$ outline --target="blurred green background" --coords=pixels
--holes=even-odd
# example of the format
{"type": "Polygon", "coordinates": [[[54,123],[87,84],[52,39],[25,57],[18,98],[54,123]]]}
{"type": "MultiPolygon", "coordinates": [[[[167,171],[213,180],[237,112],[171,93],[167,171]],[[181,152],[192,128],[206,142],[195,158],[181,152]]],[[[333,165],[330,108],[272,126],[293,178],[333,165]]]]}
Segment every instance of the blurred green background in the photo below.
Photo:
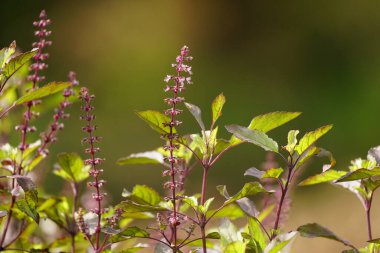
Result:
{"type": "MultiPolygon", "coordinates": [[[[194,85],[186,89],[186,100],[203,108],[204,119],[210,119],[210,102],[222,91],[228,99],[219,126],[234,123],[245,125],[256,115],[276,110],[303,111],[302,117],[270,133],[280,144],[285,145],[287,130],[300,129],[302,133],[329,123],[334,124],[334,129],[320,142],[320,146],[332,151],[340,168],[345,168],[354,157],[366,155],[368,148],[380,144],[379,117],[380,71],[380,3],[375,1],[338,0],[302,1],[230,1],[226,0],[210,1],[199,0],[187,1],[155,0],[93,1],[38,1],[2,0],[0,45],[5,46],[15,39],[22,50],[29,50],[34,39],[31,24],[38,16],[40,10],[45,9],[52,20],[53,42],[47,75],[48,80],[65,80],[68,70],[75,70],[82,85],[86,85],[97,95],[96,110],[99,133],[103,137],[102,154],[107,160],[104,166],[107,187],[114,202],[118,200],[123,188],[131,188],[135,183],[148,184],[160,189],[162,183],[160,167],[151,166],[121,167],[114,165],[117,159],[130,153],[151,150],[162,144],[160,137],[136,117],[133,111],[148,109],[164,110],[163,76],[172,72],[171,65],[183,44],[189,45],[193,57],[194,85]]],[[[295,194],[293,211],[288,222],[289,231],[306,222],[316,221],[335,230],[339,234],[360,246],[364,244],[366,239],[364,216],[360,203],[350,194],[328,186],[297,189],[295,194]]],[[[253,145],[243,145],[233,150],[222,159],[211,172],[209,195],[215,194],[213,185],[227,184],[231,192],[238,190],[246,180],[242,174],[248,167],[260,166],[266,155],[253,145]]],[[[77,110],[73,109],[65,130],[60,136],[60,145],[56,145],[50,158],[52,165],[56,153],[64,151],[82,152],[80,123],[77,110]]],[[[342,247],[333,242],[300,238],[293,252],[338,252],[342,247]]],[[[196,122],[186,112],[183,118],[182,134],[197,131],[196,122]]],[[[59,192],[62,182],[49,174],[46,186],[48,191],[59,192]]],[[[377,201],[373,211],[375,238],[380,235],[379,203],[377,201]]],[[[190,178],[189,188],[195,192],[200,186],[200,168],[190,178]]],[[[302,176],[320,172],[322,161],[315,161],[302,176]]],[[[222,135],[228,137],[227,131],[221,131],[222,135]]]]}

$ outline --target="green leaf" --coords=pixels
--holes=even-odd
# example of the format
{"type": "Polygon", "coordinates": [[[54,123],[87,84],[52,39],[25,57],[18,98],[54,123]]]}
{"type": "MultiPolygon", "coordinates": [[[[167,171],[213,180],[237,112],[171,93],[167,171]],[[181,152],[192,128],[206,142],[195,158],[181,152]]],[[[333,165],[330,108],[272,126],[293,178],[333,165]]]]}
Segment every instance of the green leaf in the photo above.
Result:
{"type": "Polygon", "coordinates": [[[380,175],[380,167],[376,167],[371,170],[365,169],[360,169],[353,171],[347,173],[337,180],[337,182],[342,182],[353,181],[361,179],[365,179],[380,175]]]}
{"type": "Polygon", "coordinates": [[[265,171],[265,172],[262,177],[263,178],[274,178],[276,179],[280,177],[283,172],[283,169],[281,168],[272,168],[270,169],[265,171]]]}
{"type": "Polygon", "coordinates": [[[278,145],[274,140],[270,138],[263,132],[256,130],[252,130],[248,128],[236,125],[228,125],[230,126],[226,126],[227,131],[231,133],[239,139],[243,141],[246,141],[254,144],[262,148],[267,151],[278,152],[278,145]]]}
{"type": "Polygon", "coordinates": [[[229,198],[226,188],[226,186],[217,186],[217,188],[221,194],[225,197],[227,197],[227,201],[225,201],[223,205],[227,205],[245,197],[253,195],[260,193],[270,193],[264,189],[260,183],[256,182],[248,182],[250,183],[246,183],[243,187],[238,193],[233,196],[229,198]]]}
{"type": "Polygon", "coordinates": [[[208,233],[206,236],[207,239],[220,239],[221,237],[219,233],[217,232],[210,232],[212,233],[208,233]]]}
{"type": "Polygon", "coordinates": [[[259,250],[256,250],[256,252],[262,252],[266,246],[267,242],[267,236],[263,230],[261,226],[259,220],[258,222],[257,218],[249,217],[248,220],[248,228],[251,239],[252,240],[256,243],[255,244],[259,246],[259,250]]]}
{"type": "Polygon", "coordinates": [[[34,56],[37,54],[38,50],[39,49],[34,49],[31,51],[20,54],[17,56],[13,58],[12,58],[6,63],[5,64],[2,69],[1,75],[5,77],[5,79],[9,78],[26,63],[34,56]]]}
{"type": "Polygon", "coordinates": [[[185,105],[190,112],[196,120],[203,131],[205,130],[205,126],[202,119],[201,114],[201,110],[198,106],[188,103],[185,102],[185,105]]]}
{"type": "Polygon", "coordinates": [[[332,170],[332,169],[310,177],[306,179],[299,183],[299,186],[304,186],[311,185],[328,182],[336,180],[348,173],[346,171],[342,171],[332,170]]]}
{"type": "Polygon", "coordinates": [[[19,209],[38,223],[39,223],[39,215],[36,209],[37,209],[38,199],[38,193],[36,187],[34,183],[30,178],[25,176],[16,175],[14,176],[10,176],[11,178],[15,178],[20,186],[23,190],[25,195],[24,198],[16,202],[18,206],[19,209]]]}
{"type": "Polygon", "coordinates": [[[18,105],[26,103],[31,101],[40,99],[47,96],[54,94],[63,90],[71,86],[71,82],[53,82],[35,90],[31,91],[17,100],[15,103],[18,105]]]}
{"type": "Polygon", "coordinates": [[[208,145],[209,149],[209,150],[211,153],[214,149],[216,145],[217,141],[217,139],[218,127],[216,127],[211,131],[205,131],[204,134],[204,139],[207,140],[208,145]]]}
{"type": "Polygon", "coordinates": [[[222,110],[224,105],[226,101],[226,99],[222,92],[221,94],[216,97],[212,103],[212,123],[214,124],[222,114],[222,110]]]}
{"type": "MultiPolygon", "coordinates": [[[[143,111],[137,112],[137,115],[147,123],[154,130],[160,133],[161,134],[166,134],[170,133],[170,127],[163,125],[171,121],[169,117],[162,113],[157,111],[151,110],[146,110],[148,111],[143,111]]],[[[173,133],[177,133],[174,127],[173,128],[173,133]]]]}
{"type": "Polygon", "coordinates": [[[227,245],[226,250],[225,248],[224,253],[245,253],[246,245],[245,243],[238,241],[234,242],[233,242],[227,245]]]}
{"type": "Polygon", "coordinates": [[[318,237],[323,238],[334,240],[338,242],[340,242],[347,246],[354,248],[356,248],[349,243],[349,242],[343,239],[342,239],[336,235],[331,231],[328,229],[316,223],[311,223],[299,227],[297,230],[300,234],[301,236],[310,238],[314,238],[318,237]]]}
{"type": "Polygon", "coordinates": [[[150,236],[150,234],[146,231],[140,228],[136,227],[129,227],[120,233],[111,237],[110,240],[113,243],[119,242],[130,239],[131,238],[137,237],[142,238],[146,238],[150,236]]]}
{"type": "Polygon", "coordinates": [[[299,155],[300,155],[316,142],[316,141],[324,135],[329,131],[331,130],[333,126],[331,125],[326,125],[315,130],[307,133],[300,139],[299,143],[295,148],[295,149],[299,155]]]}
{"type": "Polygon", "coordinates": [[[118,159],[117,164],[120,165],[139,164],[163,164],[164,162],[164,157],[160,152],[154,151],[149,151],[147,152],[137,153],[129,155],[129,156],[118,159]]]}
{"type": "Polygon", "coordinates": [[[283,172],[283,169],[281,168],[272,168],[268,170],[264,171],[259,170],[253,167],[253,168],[248,169],[244,174],[246,176],[251,176],[260,179],[268,178],[272,178],[276,179],[280,177],[280,176],[283,172]]]}
{"type": "Polygon", "coordinates": [[[215,218],[227,218],[233,220],[245,216],[245,214],[240,207],[236,204],[231,204],[227,206],[226,206],[219,211],[217,213],[216,210],[210,210],[207,212],[207,216],[209,216],[215,213],[216,211],[216,214],[212,217],[215,218]]]}
{"type": "Polygon", "coordinates": [[[214,198],[209,198],[211,199],[206,200],[204,204],[204,205],[199,206],[200,210],[203,214],[206,214],[211,204],[214,200],[214,198]]]}
{"type": "Polygon", "coordinates": [[[153,206],[157,205],[161,202],[161,198],[159,194],[152,188],[149,187],[145,185],[135,185],[132,192],[132,196],[139,198],[139,203],[144,204],[152,205],[153,206]]]}
{"type": "Polygon", "coordinates": [[[227,140],[222,139],[218,139],[217,138],[216,143],[214,150],[214,155],[216,155],[220,153],[228,147],[231,146],[230,142],[227,140]]]}
{"type": "Polygon", "coordinates": [[[0,51],[0,69],[2,69],[9,59],[14,53],[16,48],[16,41],[13,41],[10,45],[9,47],[2,48],[0,51]]]}
{"type": "Polygon", "coordinates": [[[119,208],[124,212],[123,216],[127,216],[128,214],[135,213],[147,212],[151,212],[168,211],[168,209],[164,207],[158,206],[146,205],[137,203],[130,200],[125,200],[127,201],[123,201],[116,206],[116,209],[119,208]]]}
{"type": "Polygon", "coordinates": [[[297,135],[299,134],[299,130],[292,130],[288,132],[288,135],[287,140],[288,138],[288,143],[285,147],[285,148],[288,152],[292,154],[296,145],[297,145],[297,135]]]}
{"type": "Polygon", "coordinates": [[[198,148],[202,155],[208,154],[207,153],[207,147],[204,138],[203,138],[198,134],[191,134],[190,136],[193,142],[192,143],[196,149],[197,148],[198,148]]]}
{"type": "Polygon", "coordinates": [[[270,113],[265,114],[254,117],[248,127],[249,129],[258,130],[265,133],[286,123],[294,119],[300,115],[302,113],[298,112],[287,112],[279,111],[270,113]]]}
{"type": "Polygon", "coordinates": [[[79,155],[75,153],[60,153],[62,154],[58,154],[58,163],[59,167],[54,171],[54,173],[62,178],[71,182],[78,183],[88,178],[89,174],[90,166],[85,166],[84,162],[83,161],[79,155]]]}
{"type": "Polygon", "coordinates": [[[16,204],[18,208],[19,209],[28,216],[32,218],[38,225],[40,218],[39,214],[36,209],[35,203],[32,202],[30,198],[24,198],[26,199],[18,199],[20,200],[16,201],[16,204]],[[27,200],[29,199],[29,201],[27,200]]]}

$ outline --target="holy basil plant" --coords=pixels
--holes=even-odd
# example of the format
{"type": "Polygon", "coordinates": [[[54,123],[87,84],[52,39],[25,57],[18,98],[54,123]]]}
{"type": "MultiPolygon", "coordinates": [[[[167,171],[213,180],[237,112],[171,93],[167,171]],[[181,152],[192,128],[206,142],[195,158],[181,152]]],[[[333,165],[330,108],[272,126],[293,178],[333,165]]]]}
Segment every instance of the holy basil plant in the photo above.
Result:
{"type": "MultiPolygon", "coordinates": [[[[138,117],[148,124],[162,141],[162,145],[151,150],[130,154],[116,161],[119,166],[137,166],[143,164],[162,168],[163,189],[156,189],[138,182],[133,185],[125,185],[122,194],[122,201],[113,205],[106,189],[105,159],[101,155],[100,143],[102,138],[96,134],[98,129],[94,103],[95,97],[86,86],[79,87],[75,72],[69,72],[67,82],[46,82],[43,72],[47,69],[48,54],[45,49],[52,44],[48,39],[50,22],[45,11],[41,11],[38,21],[33,22],[37,39],[32,45],[32,50],[21,53],[14,42],[0,51],[0,252],[92,252],[96,253],[105,252],[127,253],[138,252],[171,253],[197,252],[208,253],[291,253],[293,243],[298,236],[311,238],[318,237],[333,240],[343,244],[346,253],[380,253],[380,240],[372,236],[371,210],[375,191],[380,185],[380,147],[370,149],[367,158],[354,160],[347,170],[335,169],[336,162],[331,153],[317,145],[320,139],[332,129],[332,125],[326,125],[299,136],[300,130],[289,130],[286,143],[279,143],[270,136],[272,131],[300,116],[300,112],[276,111],[256,116],[245,126],[233,124],[221,127],[220,120],[227,99],[222,92],[212,101],[210,110],[211,118],[204,122],[201,109],[184,99],[184,91],[193,85],[192,78],[193,70],[190,64],[193,58],[188,47],[183,45],[172,66],[174,71],[164,77],[165,108],[161,110],[146,110],[137,112],[138,117]],[[328,182],[355,193],[365,208],[368,231],[368,245],[363,248],[357,247],[325,227],[313,222],[289,231],[284,229],[287,216],[291,209],[291,197],[299,176],[311,162],[313,157],[326,157],[330,161],[324,165],[320,174],[308,178],[297,185],[309,185],[328,182]],[[251,167],[240,177],[249,180],[236,191],[226,190],[234,187],[223,185],[216,186],[217,196],[211,196],[209,186],[210,170],[218,170],[215,166],[228,151],[243,144],[253,144],[267,152],[262,166],[251,167]],[[66,110],[78,100],[80,105],[82,125],[78,130],[85,132],[82,140],[72,145],[84,147],[83,154],[72,152],[61,152],[55,157],[47,159],[60,131],[69,115],[66,110]],[[192,115],[198,130],[188,134],[183,134],[181,116],[184,111],[192,115]],[[52,185],[49,173],[59,176],[58,193],[54,194],[48,190],[52,185]],[[34,125],[42,126],[45,121],[39,118],[40,113],[46,118],[52,117],[45,130],[39,130],[34,125]],[[188,185],[200,185],[196,191],[188,185]],[[197,169],[202,176],[197,179],[197,169]]],[[[237,154],[233,159],[244,159],[237,154]]],[[[157,91],[163,89],[157,84],[157,91]]]]}

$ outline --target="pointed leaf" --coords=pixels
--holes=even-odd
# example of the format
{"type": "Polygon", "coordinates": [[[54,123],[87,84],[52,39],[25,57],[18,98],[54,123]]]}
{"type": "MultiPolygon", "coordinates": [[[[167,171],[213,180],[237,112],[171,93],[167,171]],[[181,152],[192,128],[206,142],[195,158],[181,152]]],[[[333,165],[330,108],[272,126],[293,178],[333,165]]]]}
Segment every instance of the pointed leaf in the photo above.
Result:
{"type": "Polygon", "coordinates": [[[139,198],[144,201],[144,203],[154,206],[159,204],[161,201],[161,197],[154,189],[149,187],[145,185],[135,185],[131,194],[139,198]]]}
{"type": "Polygon", "coordinates": [[[210,210],[207,212],[207,216],[209,216],[213,215],[213,218],[227,218],[231,220],[234,220],[238,218],[244,217],[246,214],[242,210],[237,204],[231,204],[221,209],[220,211],[216,212],[218,210],[210,210]]]}
{"type": "Polygon", "coordinates": [[[140,228],[136,227],[128,227],[128,228],[118,234],[111,237],[110,240],[113,243],[120,242],[128,239],[136,237],[141,238],[146,238],[150,236],[150,234],[146,231],[140,228]]]}
{"type": "Polygon", "coordinates": [[[352,247],[353,247],[349,242],[343,239],[342,239],[333,233],[333,232],[326,228],[316,223],[311,223],[299,227],[297,230],[300,234],[301,236],[311,238],[319,237],[334,240],[342,243],[347,246],[352,247]]]}
{"type": "Polygon", "coordinates": [[[267,151],[278,152],[278,145],[274,140],[270,138],[263,132],[256,130],[252,130],[245,127],[240,126],[236,125],[230,125],[225,127],[227,130],[240,140],[249,142],[254,144],[262,148],[267,151]]]}
{"type": "Polygon", "coordinates": [[[17,56],[13,58],[12,58],[3,66],[1,74],[2,75],[6,78],[9,78],[26,63],[34,56],[37,54],[38,50],[36,48],[31,51],[20,54],[17,56]]]}
{"type": "Polygon", "coordinates": [[[123,201],[116,206],[116,208],[120,208],[126,214],[132,213],[151,212],[168,211],[168,209],[164,207],[158,206],[147,205],[136,203],[130,200],[125,200],[127,201],[123,201]]]}
{"type": "Polygon", "coordinates": [[[258,222],[257,218],[249,217],[248,220],[248,225],[249,233],[251,237],[251,241],[252,239],[259,247],[260,248],[256,251],[258,252],[262,252],[266,246],[267,242],[267,236],[263,230],[261,226],[259,220],[258,222]]]}
{"type": "Polygon", "coordinates": [[[250,129],[258,130],[265,133],[286,123],[294,119],[300,115],[302,113],[298,112],[287,112],[279,111],[270,113],[265,114],[254,117],[248,127],[250,129]]]}
{"type": "Polygon", "coordinates": [[[211,239],[220,239],[221,237],[219,233],[217,232],[212,232],[208,234],[207,233],[206,238],[211,239]]]}
{"type": "Polygon", "coordinates": [[[30,202],[30,203],[25,199],[19,199],[16,203],[17,207],[24,213],[28,216],[32,218],[38,225],[40,218],[39,214],[36,209],[33,202],[30,202]]]}
{"type": "Polygon", "coordinates": [[[191,134],[190,136],[193,142],[192,143],[196,149],[197,147],[203,156],[207,154],[207,147],[204,138],[197,134],[191,134]]]}
{"type": "MultiPolygon", "coordinates": [[[[166,134],[170,133],[170,127],[163,125],[166,123],[170,122],[170,118],[164,114],[160,112],[152,110],[146,110],[148,111],[143,111],[137,112],[137,115],[147,123],[154,130],[160,133],[161,134],[166,134]]],[[[174,127],[173,129],[173,133],[177,133],[174,127]]]]}
{"type": "Polygon", "coordinates": [[[327,133],[327,132],[331,130],[333,126],[331,125],[326,125],[315,130],[307,133],[300,139],[299,143],[295,148],[295,149],[298,153],[300,155],[316,142],[317,140],[327,133]]]}
{"type": "Polygon", "coordinates": [[[299,134],[299,130],[291,130],[290,132],[289,130],[288,137],[288,143],[285,147],[285,148],[288,152],[293,153],[295,146],[296,146],[298,141],[297,140],[297,135],[299,134]]]}
{"type": "Polygon", "coordinates": [[[371,170],[365,169],[360,169],[353,171],[349,172],[336,181],[338,182],[342,182],[353,181],[361,179],[365,179],[380,175],[380,167],[376,167],[371,170]]]}
{"type": "Polygon", "coordinates": [[[185,102],[185,105],[190,112],[196,120],[203,131],[205,130],[205,126],[202,119],[201,114],[201,110],[198,106],[185,102]]]}
{"type": "Polygon", "coordinates": [[[223,107],[226,101],[226,99],[222,92],[221,94],[216,97],[212,103],[212,119],[213,125],[217,120],[220,116],[221,116],[223,107]]]}
{"type": "Polygon", "coordinates": [[[47,96],[54,94],[63,90],[71,86],[71,82],[52,82],[42,87],[32,91],[23,96],[16,101],[16,105],[18,105],[26,103],[31,101],[40,99],[47,96]]]}
{"type": "Polygon", "coordinates": [[[78,183],[88,178],[89,174],[90,166],[86,166],[81,158],[78,154],[74,153],[60,153],[62,154],[58,154],[58,163],[59,167],[54,171],[55,174],[69,181],[73,182],[78,183]]]}
{"type": "Polygon", "coordinates": [[[333,181],[338,179],[348,173],[346,171],[342,171],[332,170],[332,169],[310,177],[306,179],[299,183],[300,186],[304,186],[317,184],[327,182],[333,181]]]}
{"type": "Polygon", "coordinates": [[[223,203],[225,204],[223,205],[227,205],[245,197],[253,195],[260,193],[270,193],[264,189],[260,183],[256,182],[248,182],[250,183],[246,183],[240,191],[236,194],[223,203]]]}
{"type": "Polygon", "coordinates": [[[164,162],[164,157],[160,152],[154,151],[149,151],[147,152],[137,153],[129,155],[129,156],[118,159],[117,164],[120,165],[139,164],[163,164],[164,162]]]}

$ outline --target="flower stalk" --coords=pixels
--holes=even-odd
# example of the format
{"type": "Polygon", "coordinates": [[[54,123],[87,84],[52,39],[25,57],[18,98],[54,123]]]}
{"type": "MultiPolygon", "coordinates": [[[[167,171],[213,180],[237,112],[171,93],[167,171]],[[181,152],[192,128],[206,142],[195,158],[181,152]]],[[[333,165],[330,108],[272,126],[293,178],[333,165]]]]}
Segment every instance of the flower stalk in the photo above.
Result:
{"type": "Polygon", "coordinates": [[[176,175],[179,171],[178,167],[179,159],[174,153],[179,147],[178,142],[179,136],[175,131],[175,127],[179,126],[182,122],[178,121],[175,117],[182,113],[182,110],[178,109],[178,104],[184,101],[184,98],[178,95],[185,89],[185,84],[191,84],[191,77],[186,77],[182,74],[188,73],[186,74],[192,75],[191,67],[185,64],[187,62],[192,60],[192,58],[189,54],[189,50],[187,46],[185,46],[181,49],[181,53],[176,58],[176,63],[172,64],[172,66],[176,71],[176,75],[167,75],[164,81],[168,83],[171,81],[175,85],[167,85],[164,92],[172,92],[172,96],[163,100],[171,107],[165,111],[165,114],[170,116],[170,121],[163,124],[169,128],[169,133],[165,134],[164,138],[168,139],[168,143],[164,147],[165,150],[169,151],[169,155],[165,159],[169,162],[170,166],[169,170],[164,171],[163,176],[170,176],[170,181],[164,184],[164,187],[169,189],[171,191],[171,195],[170,199],[173,206],[173,211],[170,215],[169,222],[172,231],[171,242],[173,253],[178,252],[177,237],[177,228],[180,224],[180,218],[177,214],[178,207],[177,202],[180,198],[177,194],[177,189],[181,186],[180,182],[176,180],[176,175]]]}
{"type": "Polygon", "coordinates": [[[83,138],[82,143],[88,144],[88,148],[85,149],[85,153],[89,154],[90,158],[85,160],[85,164],[91,166],[89,173],[94,180],[94,181],[88,183],[88,186],[94,188],[95,192],[92,196],[96,203],[97,207],[90,211],[97,215],[97,223],[95,229],[95,243],[93,243],[93,248],[95,252],[101,252],[100,242],[101,228],[102,214],[104,213],[104,209],[102,207],[102,201],[106,193],[101,192],[101,187],[105,184],[104,180],[100,179],[100,176],[104,171],[97,166],[103,163],[104,159],[96,157],[95,154],[101,150],[94,145],[99,142],[101,138],[93,134],[97,127],[93,122],[95,118],[95,115],[91,113],[94,108],[92,102],[95,98],[95,96],[90,94],[87,88],[83,87],[80,90],[80,99],[84,102],[81,108],[84,113],[81,117],[82,120],[86,122],[86,125],[81,129],[89,135],[87,137],[83,138]]]}

